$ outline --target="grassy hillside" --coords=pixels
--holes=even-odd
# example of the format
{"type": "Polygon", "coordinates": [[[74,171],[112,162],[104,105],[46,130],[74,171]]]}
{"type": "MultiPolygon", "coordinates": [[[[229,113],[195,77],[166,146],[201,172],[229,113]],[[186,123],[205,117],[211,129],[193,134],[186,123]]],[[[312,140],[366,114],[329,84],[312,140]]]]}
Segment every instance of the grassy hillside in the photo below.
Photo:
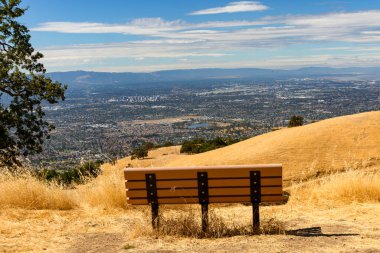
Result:
{"type": "Polygon", "coordinates": [[[168,147],[150,151],[148,159],[132,160],[128,157],[120,160],[115,165],[107,164],[103,165],[103,174],[94,180],[71,189],[65,189],[55,184],[46,185],[27,173],[15,175],[0,172],[0,252],[133,252],[165,250],[192,252],[238,251],[249,252],[253,247],[259,251],[272,252],[288,251],[319,252],[363,251],[374,252],[380,251],[380,221],[378,217],[380,202],[380,112],[371,112],[331,119],[300,127],[275,131],[220,149],[196,155],[184,155],[179,153],[180,147],[168,147]],[[226,205],[211,205],[212,216],[211,220],[212,234],[210,239],[198,239],[200,215],[199,205],[162,206],[162,231],[158,235],[150,229],[150,211],[148,207],[132,207],[126,205],[123,175],[122,171],[126,166],[141,167],[197,165],[228,164],[245,164],[250,163],[283,163],[287,188],[291,195],[287,205],[261,208],[263,236],[249,236],[251,208],[240,204],[226,205]],[[306,231],[313,227],[320,227],[321,231],[314,235],[306,231]],[[274,236],[267,233],[280,234],[274,236]]]}
{"type": "Polygon", "coordinates": [[[241,164],[282,163],[284,168],[284,173],[285,179],[295,178],[300,179],[309,176],[318,175],[327,172],[367,166],[370,164],[377,164],[380,160],[380,111],[377,111],[334,118],[322,121],[301,127],[287,128],[261,135],[233,145],[224,148],[201,154],[174,159],[166,164],[166,166],[193,165],[241,164]]]}

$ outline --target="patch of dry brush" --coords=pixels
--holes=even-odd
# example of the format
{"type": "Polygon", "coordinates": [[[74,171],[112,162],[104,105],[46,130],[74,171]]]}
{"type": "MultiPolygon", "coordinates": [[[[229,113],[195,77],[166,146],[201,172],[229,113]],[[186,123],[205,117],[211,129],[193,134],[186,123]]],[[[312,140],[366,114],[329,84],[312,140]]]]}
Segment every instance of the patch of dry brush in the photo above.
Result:
{"type": "Polygon", "coordinates": [[[59,185],[53,184],[48,185],[40,181],[35,177],[26,171],[15,174],[4,172],[0,173],[0,208],[11,208],[34,209],[52,209],[67,210],[77,207],[76,192],[75,190],[65,190],[61,187],[59,185]]]}
{"type": "Polygon", "coordinates": [[[291,201],[293,201],[305,204],[325,204],[329,206],[333,205],[335,206],[353,203],[357,202],[362,203],[380,203],[380,170],[376,168],[369,170],[349,170],[340,173],[336,173],[313,180],[298,184],[290,187],[291,195],[291,201]]]}
{"type": "MultiPolygon", "coordinates": [[[[226,219],[219,213],[213,210],[209,212],[209,226],[206,233],[202,232],[201,223],[201,216],[200,211],[193,208],[185,208],[185,210],[178,210],[176,212],[166,216],[162,215],[160,218],[160,228],[158,232],[161,235],[177,236],[182,237],[205,238],[220,238],[247,235],[253,235],[252,224],[249,222],[244,222],[234,219],[226,219]]],[[[263,219],[261,222],[261,227],[259,233],[264,234],[285,234],[285,223],[274,217],[267,219],[263,219]]]]}
{"type": "Polygon", "coordinates": [[[66,210],[80,208],[93,208],[108,209],[125,208],[126,204],[124,184],[121,172],[114,170],[107,170],[100,176],[94,180],[82,185],[78,185],[71,189],[67,189],[55,183],[48,183],[40,181],[29,172],[24,171],[14,174],[4,172],[0,173],[0,208],[44,209],[59,210],[66,210]]]}

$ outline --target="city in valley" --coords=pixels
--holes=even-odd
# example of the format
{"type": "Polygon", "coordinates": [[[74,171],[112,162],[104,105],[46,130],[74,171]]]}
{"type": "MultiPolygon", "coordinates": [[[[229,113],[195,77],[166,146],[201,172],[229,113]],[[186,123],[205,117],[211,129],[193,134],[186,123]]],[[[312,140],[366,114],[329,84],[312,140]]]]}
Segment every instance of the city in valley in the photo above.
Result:
{"type": "Polygon", "coordinates": [[[282,80],[259,81],[241,80],[211,80],[161,83],[148,85],[98,85],[82,87],[69,86],[66,101],[56,106],[44,106],[47,117],[56,127],[50,139],[46,141],[44,153],[31,158],[36,165],[64,169],[84,160],[101,160],[106,162],[129,155],[133,149],[144,143],[150,142],[158,146],[180,144],[185,140],[199,138],[210,139],[218,137],[237,139],[244,139],[287,126],[290,117],[294,115],[303,116],[305,124],[333,117],[379,109],[380,81],[346,80],[330,78],[290,78],[282,80]]]}

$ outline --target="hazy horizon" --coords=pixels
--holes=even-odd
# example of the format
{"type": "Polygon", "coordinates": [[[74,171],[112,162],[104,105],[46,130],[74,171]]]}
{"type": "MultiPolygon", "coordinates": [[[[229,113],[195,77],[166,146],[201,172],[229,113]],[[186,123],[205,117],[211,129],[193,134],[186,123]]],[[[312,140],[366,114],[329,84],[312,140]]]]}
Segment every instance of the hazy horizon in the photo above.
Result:
{"type": "Polygon", "coordinates": [[[339,71],[340,70],[349,69],[353,68],[364,69],[380,68],[380,66],[370,67],[359,67],[355,66],[349,67],[336,67],[316,66],[303,66],[305,67],[293,68],[264,68],[256,67],[238,68],[240,67],[232,68],[218,68],[214,67],[194,68],[172,69],[166,69],[150,71],[100,71],[94,70],[76,69],[64,71],[49,71],[45,72],[48,74],[57,73],[80,72],[98,73],[119,74],[127,73],[138,74],[147,74],[160,72],[185,71],[211,70],[237,70],[241,69],[264,70],[268,70],[268,71],[272,70],[291,71],[295,71],[305,69],[321,69],[326,68],[339,71]]]}

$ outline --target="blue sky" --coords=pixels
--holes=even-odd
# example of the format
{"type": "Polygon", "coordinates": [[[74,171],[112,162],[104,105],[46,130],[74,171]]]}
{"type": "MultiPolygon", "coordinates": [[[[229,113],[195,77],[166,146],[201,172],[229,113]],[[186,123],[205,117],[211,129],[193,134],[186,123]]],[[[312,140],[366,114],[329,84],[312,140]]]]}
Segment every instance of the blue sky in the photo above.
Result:
{"type": "Polygon", "coordinates": [[[228,68],[251,67],[292,69],[306,66],[359,67],[380,66],[380,1],[368,0],[321,1],[301,0],[226,1],[206,0],[114,0],[110,1],[84,0],[24,0],[21,6],[30,7],[21,21],[31,29],[32,44],[45,55],[43,61],[49,71],[85,70],[119,72],[129,71],[136,72],[146,72],[169,69],[214,68],[228,68]]]}

